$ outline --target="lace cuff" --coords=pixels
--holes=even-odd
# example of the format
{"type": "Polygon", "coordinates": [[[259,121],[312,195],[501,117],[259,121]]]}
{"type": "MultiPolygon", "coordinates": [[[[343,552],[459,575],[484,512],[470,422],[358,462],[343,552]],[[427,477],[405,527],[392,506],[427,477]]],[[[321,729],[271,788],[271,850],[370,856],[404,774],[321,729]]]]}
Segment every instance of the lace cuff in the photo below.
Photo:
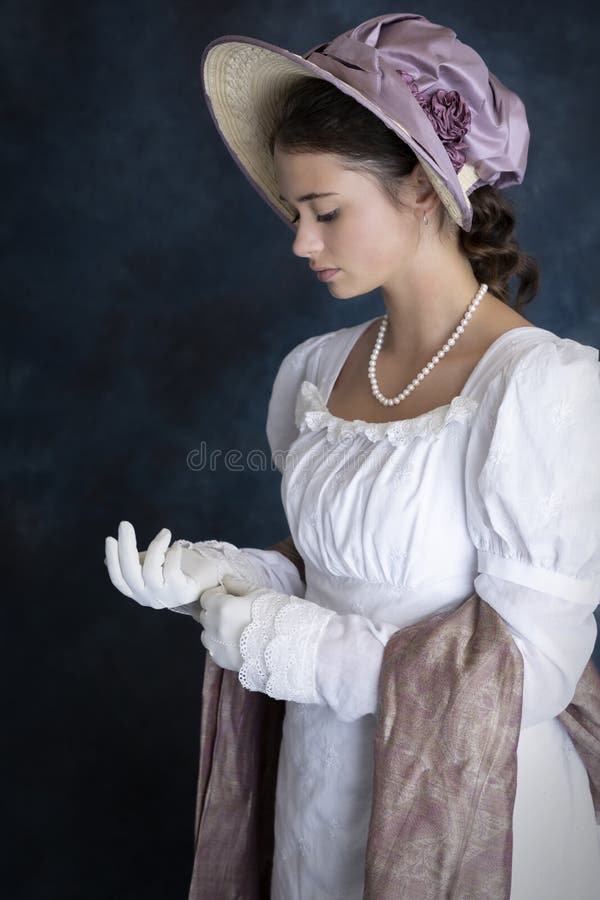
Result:
{"type": "Polygon", "coordinates": [[[202,558],[209,558],[214,562],[218,570],[219,580],[229,573],[241,579],[260,584],[263,576],[260,566],[255,565],[248,554],[229,542],[214,540],[210,540],[193,543],[186,540],[175,541],[184,548],[195,552],[202,558]]]}
{"type": "Polygon", "coordinates": [[[240,640],[240,651],[243,663],[239,671],[239,681],[247,690],[261,691],[274,698],[304,703],[324,703],[317,689],[315,676],[317,649],[320,637],[327,623],[336,613],[312,602],[293,596],[278,593],[272,590],[263,592],[253,599],[251,610],[251,620],[242,633],[240,640]]]}
{"type": "MultiPolygon", "coordinates": [[[[219,583],[225,575],[232,575],[258,585],[264,584],[264,567],[254,563],[249,555],[231,543],[223,541],[211,540],[196,542],[180,539],[175,542],[192,554],[190,560],[185,560],[185,553],[182,563],[182,570],[189,575],[193,575],[193,555],[203,559],[210,559],[215,567],[219,583]]],[[[171,611],[192,616],[198,622],[201,608],[199,599],[191,603],[176,607],[172,607],[171,611]]]]}

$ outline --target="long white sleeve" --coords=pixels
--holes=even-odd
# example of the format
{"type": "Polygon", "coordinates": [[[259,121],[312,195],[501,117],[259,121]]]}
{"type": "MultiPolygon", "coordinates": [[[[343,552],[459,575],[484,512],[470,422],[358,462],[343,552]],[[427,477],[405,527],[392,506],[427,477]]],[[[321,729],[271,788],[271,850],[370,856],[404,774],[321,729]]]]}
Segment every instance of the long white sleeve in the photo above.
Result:
{"type": "Polygon", "coordinates": [[[342,721],[352,721],[362,716],[376,713],[379,677],[385,648],[390,637],[398,630],[398,626],[388,623],[376,624],[363,615],[353,614],[335,614],[328,622],[323,632],[317,652],[316,667],[316,683],[319,694],[342,721]]]}
{"type": "Polygon", "coordinates": [[[558,338],[535,347],[522,358],[514,370],[497,378],[486,391],[472,424],[466,462],[467,525],[477,551],[478,569],[474,590],[503,617],[522,655],[524,666],[522,729],[557,716],[571,701],[579,678],[593,651],[597,628],[594,612],[600,599],[600,372],[597,350],[567,339],[558,338]]]}
{"type": "Polygon", "coordinates": [[[277,699],[330,706],[342,721],[352,721],[376,710],[378,681],[385,645],[398,626],[388,624],[376,625],[366,617],[358,614],[339,614],[308,600],[268,591],[253,600],[252,621],[242,633],[240,648],[244,662],[239,674],[240,683],[249,690],[259,690],[277,699]]]}
{"type": "Polygon", "coordinates": [[[479,574],[475,580],[475,591],[502,616],[523,657],[523,695],[521,728],[527,728],[554,717],[564,710],[572,700],[579,679],[593,651],[597,633],[597,624],[593,612],[597,602],[578,603],[487,574],[479,574]]]}
{"type": "Polygon", "coordinates": [[[266,550],[255,548],[243,547],[239,549],[253,562],[260,574],[261,579],[258,583],[279,592],[304,598],[305,590],[305,585],[297,568],[292,561],[282,554],[274,550],[266,550]]]}

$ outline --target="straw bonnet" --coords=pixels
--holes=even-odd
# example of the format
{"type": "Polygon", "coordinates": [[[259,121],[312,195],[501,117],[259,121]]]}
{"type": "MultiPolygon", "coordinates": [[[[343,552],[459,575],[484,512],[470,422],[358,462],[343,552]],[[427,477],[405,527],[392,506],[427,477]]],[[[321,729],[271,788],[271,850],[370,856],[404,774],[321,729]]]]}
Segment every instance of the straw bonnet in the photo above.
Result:
{"type": "Polygon", "coordinates": [[[205,47],[201,60],[203,93],[218,131],[239,167],[265,200],[292,229],[293,210],[281,199],[268,139],[277,121],[281,101],[298,76],[314,76],[330,83],[368,109],[411,147],[452,219],[467,232],[473,223],[469,193],[485,183],[501,188],[522,182],[526,166],[529,132],[524,105],[518,96],[505,87],[487,68],[481,57],[450,30],[415,14],[397,13],[377,16],[312,49],[303,56],[250,37],[227,35],[217,38],[205,47]]]}

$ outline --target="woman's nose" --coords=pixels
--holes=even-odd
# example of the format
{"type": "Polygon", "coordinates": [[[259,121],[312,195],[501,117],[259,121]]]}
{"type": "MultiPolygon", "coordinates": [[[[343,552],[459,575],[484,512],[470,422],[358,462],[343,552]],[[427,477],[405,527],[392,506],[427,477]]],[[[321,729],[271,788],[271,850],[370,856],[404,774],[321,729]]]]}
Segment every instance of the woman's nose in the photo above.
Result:
{"type": "Polygon", "coordinates": [[[294,254],[303,257],[308,257],[318,255],[322,250],[323,246],[323,242],[319,234],[318,228],[312,223],[307,221],[304,223],[299,223],[297,227],[296,234],[292,247],[294,254]]]}

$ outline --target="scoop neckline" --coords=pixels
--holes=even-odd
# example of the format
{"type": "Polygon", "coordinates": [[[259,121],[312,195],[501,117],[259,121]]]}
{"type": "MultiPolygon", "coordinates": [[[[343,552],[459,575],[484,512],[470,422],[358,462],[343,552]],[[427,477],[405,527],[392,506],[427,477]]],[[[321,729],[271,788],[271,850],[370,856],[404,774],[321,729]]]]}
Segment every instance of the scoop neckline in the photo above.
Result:
{"type": "Polygon", "coordinates": [[[333,388],[342,369],[361,336],[365,333],[372,323],[382,317],[378,315],[362,324],[356,336],[351,340],[349,348],[334,372],[334,376],[326,393],[321,393],[317,385],[313,385],[320,394],[324,409],[330,419],[350,424],[357,423],[372,426],[377,425],[384,426],[402,422],[417,422],[445,410],[449,410],[461,400],[465,398],[466,394],[479,370],[484,364],[489,356],[508,336],[512,336],[514,332],[528,331],[532,329],[539,331],[548,331],[535,325],[517,326],[504,332],[489,345],[473,368],[460,392],[451,399],[448,403],[440,405],[419,415],[402,419],[389,420],[382,422],[370,422],[366,420],[358,419],[350,420],[333,414],[329,409],[328,404],[333,388]]]}

